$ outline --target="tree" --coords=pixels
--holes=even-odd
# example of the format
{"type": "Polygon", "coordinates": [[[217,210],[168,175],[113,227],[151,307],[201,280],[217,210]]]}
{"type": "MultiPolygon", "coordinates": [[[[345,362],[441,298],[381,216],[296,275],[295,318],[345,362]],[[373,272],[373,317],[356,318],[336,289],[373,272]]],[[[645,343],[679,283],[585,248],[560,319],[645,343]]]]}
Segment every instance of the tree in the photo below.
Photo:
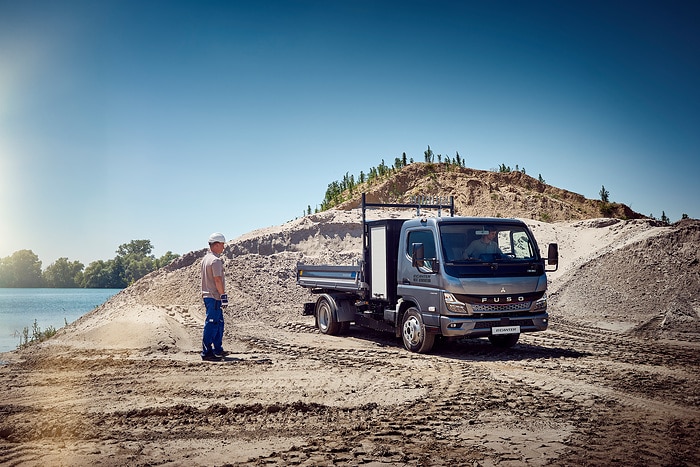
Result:
{"type": "Polygon", "coordinates": [[[538,179],[540,183],[545,183],[545,179],[543,178],[541,174],[540,173],[538,179]]]}
{"type": "Polygon", "coordinates": [[[429,145],[428,145],[427,149],[424,153],[425,162],[428,163],[432,163],[434,159],[434,155],[429,145]]]}
{"type": "Polygon", "coordinates": [[[117,251],[117,258],[115,256],[112,274],[116,280],[118,276],[117,288],[125,287],[133,283],[142,277],[156,269],[156,258],[151,254],[153,247],[150,240],[133,240],[129,243],[120,245],[117,251]]]}
{"type": "Polygon", "coordinates": [[[152,246],[150,240],[134,240],[127,244],[120,245],[114,259],[106,261],[100,260],[90,263],[83,273],[82,286],[88,288],[124,288],[135,282],[147,274],[172,262],[178,255],[168,251],[162,257],[157,259],[151,254],[152,246]]]}
{"type": "Polygon", "coordinates": [[[152,251],[153,247],[150,240],[133,240],[127,244],[123,244],[119,246],[116,252],[118,256],[133,256],[142,257],[150,255],[152,251]]]}
{"type": "Polygon", "coordinates": [[[124,287],[132,284],[144,276],[156,269],[156,259],[152,256],[139,257],[141,258],[134,257],[130,257],[125,260],[124,274],[122,275],[124,287]]]}
{"type": "Polygon", "coordinates": [[[113,267],[113,260],[106,261],[98,260],[90,263],[85,270],[83,276],[83,287],[90,288],[123,288],[118,286],[115,287],[115,281],[112,273],[113,267]]]}
{"type": "MultiPolygon", "coordinates": [[[[159,258],[156,263],[156,268],[161,268],[171,263],[175,259],[179,257],[179,255],[174,253],[168,250],[164,255],[159,258]]],[[[310,215],[312,211],[310,205],[308,207],[308,214],[310,215]]]]}
{"type": "Polygon", "coordinates": [[[72,288],[79,287],[82,282],[82,273],[84,266],[81,262],[77,261],[70,262],[68,258],[62,257],[47,267],[43,274],[44,282],[47,287],[62,288],[72,288]]]}
{"type": "Polygon", "coordinates": [[[0,258],[0,288],[5,288],[10,286],[14,279],[14,271],[11,270],[9,262],[9,257],[4,258],[0,258]]]}
{"type": "Polygon", "coordinates": [[[661,222],[666,223],[664,224],[669,224],[670,222],[670,220],[665,213],[665,211],[662,211],[661,222]]]}
{"type": "Polygon", "coordinates": [[[29,250],[19,250],[10,256],[0,260],[0,287],[32,288],[39,287],[43,285],[41,270],[41,262],[36,254],[29,250]]]}
{"type": "Polygon", "coordinates": [[[599,191],[600,197],[602,202],[607,203],[609,202],[609,194],[608,190],[605,189],[604,184],[601,188],[600,193],[599,191]]]}
{"type": "Polygon", "coordinates": [[[107,286],[110,288],[124,288],[129,285],[126,279],[127,274],[126,270],[128,258],[127,256],[123,256],[117,255],[114,259],[107,261],[109,281],[107,286]]]}

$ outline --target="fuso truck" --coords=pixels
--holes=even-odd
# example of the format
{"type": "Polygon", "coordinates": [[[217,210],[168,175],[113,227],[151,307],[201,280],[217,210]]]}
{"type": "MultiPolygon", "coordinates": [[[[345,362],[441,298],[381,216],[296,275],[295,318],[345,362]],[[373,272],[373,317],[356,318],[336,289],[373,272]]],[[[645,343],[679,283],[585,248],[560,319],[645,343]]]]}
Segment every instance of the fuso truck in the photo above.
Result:
{"type": "Polygon", "coordinates": [[[546,273],[558,268],[558,247],[556,243],[549,244],[546,258],[542,256],[532,233],[525,223],[518,219],[463,217],[454,216],[454,197],[416,197],[411,204],[367,203],[364,192],[362,198],[362,257],[350,265],[323,265],[297,264],[296,276],[297,284],[310,290],[316,300],[304,304],[304,315],[314,315],[317,328],[322,334],[335,335],[345,333],[351,324],[394,333],[409,351],[423,353],[431,351],[436,338],[488,338],[493,345],[505,348],[515,345],[521,333],[543,331],[548,327],[546,273]],[[409,219],[366,220],[366,208],[416,208],[417,216],[409,219]],[[421,216],[421,208],[438,209],[437,216],[421,216]],[[451,211],[449,216],[441,216],[443,209],[451,211]]]}

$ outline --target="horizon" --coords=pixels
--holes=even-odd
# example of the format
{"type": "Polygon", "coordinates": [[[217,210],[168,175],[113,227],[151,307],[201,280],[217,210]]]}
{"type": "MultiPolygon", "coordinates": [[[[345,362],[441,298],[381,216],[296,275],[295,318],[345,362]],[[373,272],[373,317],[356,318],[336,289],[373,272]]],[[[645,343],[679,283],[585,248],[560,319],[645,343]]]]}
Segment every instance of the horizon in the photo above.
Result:
{"type": "Polygon", "coordinates": [[[0,259],[22,249],[32,250],[46,267],[62,256],[84,264],[113,257],[118,246],[138,238],[151,240],[156,258],[168,251],[183,254],[205,247],[209,233],[220,230],[230,240],[257,229],[284,224],[323,202],[328,183],[406,155],[421,163],[425,149],[453,158],[457,151],[471,169],[490,170],[502,164],[523,167],[531,177],[541,174],[547,184],[595,199],[604,185],[611,199],[642,214],[677,222],[683,214],[700,219],[700,185],[694,180],[700,169],[700,89],[699,3],[645,4],[624,1],[604,4],[541,3],[534,6],[512,1],[497,5],[468,2],[272,1],[261,4],[209,1],[95,2],[38,0],[34,2],[0,2],[0,194],[0,259]]]}

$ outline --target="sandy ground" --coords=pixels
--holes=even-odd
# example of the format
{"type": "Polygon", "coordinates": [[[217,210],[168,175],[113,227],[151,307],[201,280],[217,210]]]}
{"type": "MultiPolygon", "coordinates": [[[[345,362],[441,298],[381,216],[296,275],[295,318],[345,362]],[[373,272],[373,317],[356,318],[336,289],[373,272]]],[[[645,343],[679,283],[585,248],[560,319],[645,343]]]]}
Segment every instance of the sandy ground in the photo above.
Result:
{"type": "Polygon", "coordinates": [[[2,354],[0,369],[0,464],[5,465],[352,465],[385,466],[647,465],[700,466],[700,328],[698,324],[698,223],[663,228],[648,222],[597,220],[549,224],[529,221],[541,245],[557,240],[563,260],[559,271],[550,275],[550,330],[523,336],[514,348],[500,351],[481,339],[440,344],[428,355],[410,353],[393,337],[352,326],[347,335],[335,337],[317,333],[312,317],[301,316],[301,305],[310,295],[295,284],[294,267],[297,261],[347,262],[356,255],[360,237],[355,216],[338,213],[301,219],[284,226],[253,232],[227,245],[227,275],[233,305],[227,309],[225,345],[230,354],[223,362],[201,362],[198,353],[204,311],[197,298],[198,261],[202,251],[186,255],[169,269],[152,274],[60,332],[56,338],[26,351],[2,354]],[[646,253],[669,242],[676,252],[655,260],[646,253]]]}

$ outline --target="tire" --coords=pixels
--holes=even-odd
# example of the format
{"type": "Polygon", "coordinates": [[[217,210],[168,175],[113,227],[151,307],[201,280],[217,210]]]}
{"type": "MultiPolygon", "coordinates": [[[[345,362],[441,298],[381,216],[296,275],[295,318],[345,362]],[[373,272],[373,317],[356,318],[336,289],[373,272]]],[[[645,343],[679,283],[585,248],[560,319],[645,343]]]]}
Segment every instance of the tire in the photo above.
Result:
{"type": "Polygon", "coordinates": [[[508,335],[503,335],[489,336],[488,338],[492,345],[499,348],[510,348],[514,346],[518,342],[520,334],[506,334],[508,335]]]}
{"type": "Polygon", "coordinates": [[[402,325],[402,337],[405,348],[410,351],[420,353],[426,353],[431,350],[435,341],[435,335],[427,333],[420,312],[415,308],[409,308],[403,316],[402,325]]]}
{"type": "Polygon", "coordinates": [[[330,297],[324,296],[318,300],[316,307],[316,323],[319,330],[322,334],[333,335],[337,335],[340,331],[341,327],[337,320],[337,306],[334,300],[330,297]]]}

